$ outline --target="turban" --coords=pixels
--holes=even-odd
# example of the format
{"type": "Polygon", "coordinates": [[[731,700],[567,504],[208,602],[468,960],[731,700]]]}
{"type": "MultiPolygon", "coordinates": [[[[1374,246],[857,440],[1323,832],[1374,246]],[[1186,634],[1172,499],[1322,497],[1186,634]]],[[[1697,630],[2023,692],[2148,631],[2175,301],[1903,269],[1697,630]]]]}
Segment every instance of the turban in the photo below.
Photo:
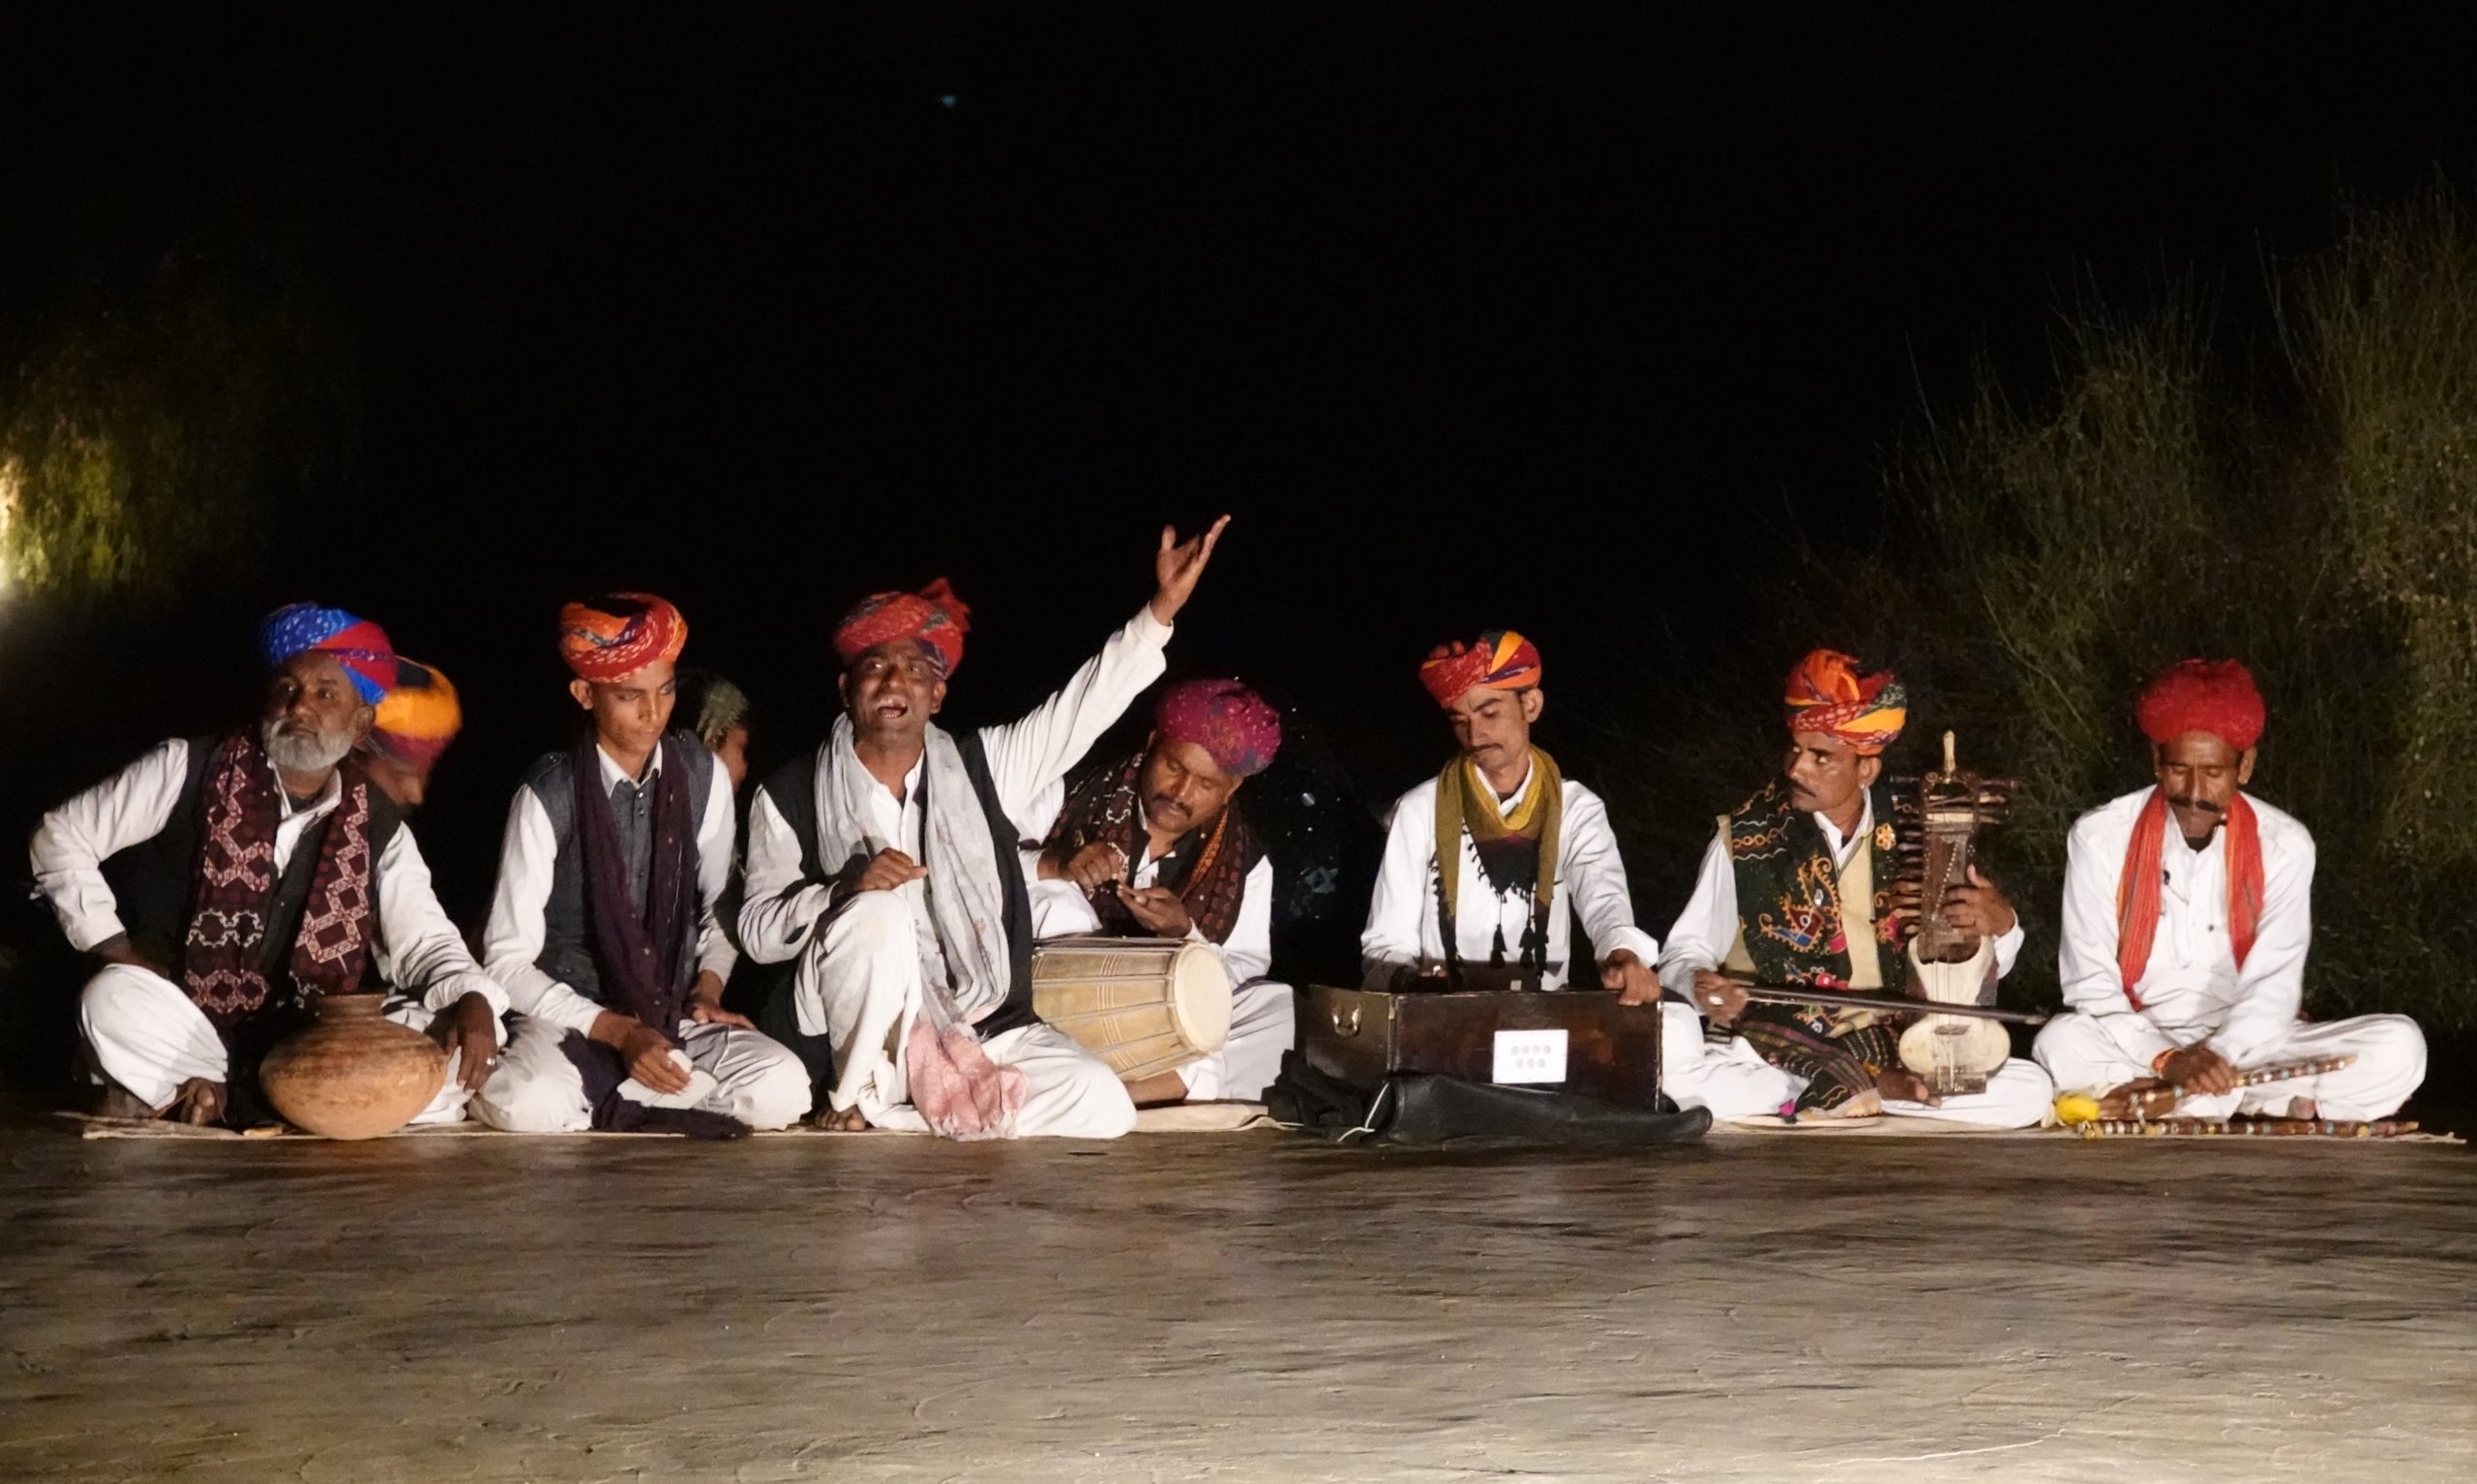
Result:
{"type": "Polygon", "coordinates": [[[1204,749],[1221,771],[1241,778],[1259,773],[1272,761],[1282,740],[1279,714],[1258,695],[1235,679],[1198,679],[1172,686],[1161,695],[1155,708],[1155,729],[1164,740],[1196,744],[1204,749]]]}
{"type": "Polygon", "coordinates": [[[377,625],[343,610],[301,602],[280,608],[262,622],[259,638],[262,657],[269,669],[279,668],[300,653],[314,652],[329,654],[343,666],[365,704],[377,705],[395,680],[397,663],[390,639],[377,625]]]}
{"type": "Polygon", "coordinates": [[[917,593],[887,592],[871,595],[860,602],[838,624],[832,641],[839,657],[846,665],[876,645],[908,639],[915,643],[937,666],[940,675],[949,673],[961,661],[970,611],[941,577],[917,593]]]}
{"type": "Polygon", "coordinates": [[[1539,685],[1542,660],[1535,645],[1518,633],[1508,630],[1484,632],[1476,643],[1467,646],[1459,641],[1434,648],[1418,671],[1422,683],[1442,707],[1450,708],[1465,693],[1479,687],[1507,691],[1520,691],[1539,685]]]}
{"type": "Polygon", "coordinates": [[[684,647],[688,627],[678,609],[668,601],[649,594],[621,592],[589,603],[570,603],[561,609],[559,620],[561,656],[575,674],[592,683],[614,683],[622,681],[654,664],[675,660],[684,647]]]}
{"type": "Polygon", "coordinates": [[[1785,683],[1784,708],[1787,725],[1792,733],[1821,733],[1835,738],[1862,756],[1877,756],[1897,739],[1906,723],[1906,694],[1890,670],[1862,671],[1855,658],[1833,650],[1815,650],[1805,657],[1791,671],[1785,683]]]}
{"type": "Polygon", "coordinates": [[[2135,714],[2141,730],[2153,743],[2165,744],[2188,732],[2200,731],[2216,735],[2240,754],[2255,746],[2265,727],[2265,704],[2249,670],[2238,661],[2206,662],[2197,659],[2181,662],[2152,681],[2140,694],[2135,714]]]}
{"type": "Polygon", "coordinates": [[[372,734],[373,744],[394,757],[421,767],[433,763],[461,728],[461,708],[455,689],[443,675],[428,666],[405,659],[398,659],[395,685],[379,704],[372,734]]]}

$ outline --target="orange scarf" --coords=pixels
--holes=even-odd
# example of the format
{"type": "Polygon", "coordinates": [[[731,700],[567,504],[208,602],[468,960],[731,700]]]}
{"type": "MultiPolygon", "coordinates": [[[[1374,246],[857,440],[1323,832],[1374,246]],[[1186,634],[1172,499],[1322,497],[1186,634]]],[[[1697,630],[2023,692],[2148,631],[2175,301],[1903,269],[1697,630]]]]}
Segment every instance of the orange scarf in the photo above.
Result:
{"type": "MultiPolygon", "coordinates": [[[[2164,794],[2155,788],[2134,826],[2117,890],[2120,972],[2126,996],[2136,1011],[2143,1005],[2134,989],[2144,973],[2154,943],[2161,911],[2164,839],[2169,814],[2164,794]]],[[[2234,798],[2225,817],[2228,935],[2240,970],[2255,940],[2264,893],[2264,875],[2256,815],[2241,792],[2234,798]]]]}

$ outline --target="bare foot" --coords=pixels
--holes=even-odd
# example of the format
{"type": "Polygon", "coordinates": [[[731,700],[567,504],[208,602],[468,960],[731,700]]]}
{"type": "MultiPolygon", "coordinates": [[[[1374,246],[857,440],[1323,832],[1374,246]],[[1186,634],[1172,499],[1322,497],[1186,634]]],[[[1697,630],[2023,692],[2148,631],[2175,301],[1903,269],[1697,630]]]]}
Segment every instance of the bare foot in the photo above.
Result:
{"type": "Polygon", "coordinates": [[[1798,1121],[1806,1122],[1838,1121],[1879,1115],[1883,1112],[1881,1095],[1872,1088],[1854,1095],[1837,1107],[1831,1109],[1810,1108],[1799,1111],[1798,1121]]]}
{"type": "Polygon", "coordinates": [[[107,1083],[102,1085],[94,1107],[96,1115],[106,1118],[132,1120],[151,1120],[159,1116],[158,1110],[115,1083],[107,1083]]]}
{"type": "Polygon", "coordinates": [[[1878,1078],[1876,1091],[1880,1099],[1913,1102],[1936,1107],[1941,1101],[1929,1091],[1923,1078],[1903,1067],[1885,1070],[1878,1078]]]}
{"type": "Polygon", "coordinates": [[[863,1113],[856,1106],[839,1113],[829,1108],[820,1110],[812,1118],[813,1125],[821,1130],[833,1132],[865,1132],[869,1126],[863,1113]]]}
{"type": "Polygon", "coordinates": [[[193,1125],[203,1126],[219,1121],[225,1111],[227,1092],[224,1083],[202,1079],[191,1079],[183,1083],[161,1116],[193,1125]]]}

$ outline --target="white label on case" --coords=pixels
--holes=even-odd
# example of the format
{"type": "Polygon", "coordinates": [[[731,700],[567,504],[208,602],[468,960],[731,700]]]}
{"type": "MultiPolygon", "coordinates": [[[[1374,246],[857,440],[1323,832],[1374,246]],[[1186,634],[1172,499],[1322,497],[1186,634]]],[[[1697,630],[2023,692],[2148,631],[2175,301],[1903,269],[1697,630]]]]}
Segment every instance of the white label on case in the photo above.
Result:
{"type": "Polygon", "coordinates": [[[1503,1084],[1540,1083],[1561,1083],[1567,1080],[1568,1031],[1557,1027],[1553,1029],[1502,1030],[1495,1032],[1492,1082],[1503,1084]]]}

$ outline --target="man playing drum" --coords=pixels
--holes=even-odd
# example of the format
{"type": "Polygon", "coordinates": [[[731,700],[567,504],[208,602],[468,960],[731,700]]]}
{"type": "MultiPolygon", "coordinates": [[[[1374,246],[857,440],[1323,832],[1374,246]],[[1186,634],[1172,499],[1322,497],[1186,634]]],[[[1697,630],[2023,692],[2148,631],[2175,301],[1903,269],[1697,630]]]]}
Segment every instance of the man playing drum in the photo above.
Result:
{"type": "Polygon", "coordinates": [[[2084,814],[2070,832],[2059,973],[2068,1010],[2042,1029],[2034,1053],[2062,1088],[2096,1092],[2173,1086],[2187,1093],[2175,1111],[2184,1116],[2223,1117],[2233,1113],[2355,1120],[2380,1119],[2398,1108],[2423,1080],[2427,1046],[2418,1025],[2403,1016],[2378,1014],[2315,1024],[2300,1019],[2314,857],[2313,838],[2296,818],[2240,790],[2252,778],[2267,713],[2252,676],[2239,663],[2188,660],[2145,688],[2135,713],[2150,745],[2155,784],[2084,814]],[[2237,1076],[2283,1062],[2352,1056],[2352,1064],[2318,1075],[2240,1088],[2237,1076]]]}
{"type": "MultiPolygon", "coordinates": [[[[1707,1106],[1718,1118],[1775,1112],[1786,1105],[1811,1119],[1893,1113],[2006,1128],[2036,1125],[2047,1114],[2053,1089],[2036,1065],[2006,1059],[1982,1091],[1935,1100],[1896,1055],[1896,1032],[1875,1010],[1746,1002],[1746,983],[1873,992],[1900,971],[1899,935],[1892,911],[1895,837],[1880,755],[1899,737],[1907,719],[1905,693],[1890,670],[1865,671],[1847,655],[1820,649],[1806,656],[1788,677],[1784,703],[1790,742],[1780,774],[1722,821],[1658,965],[1672,1002],[1664,1005],[1662,1087],[1684,1106],[1707,1106]],[[1722,1045],[1707,1044],[1696,1013],[1739,1031],[1722,1045]]],[[[1965,933],[1994,935],[1996,972],[2008,972],[2023,939],[2017,917],[2000,890],[1974,870],[1945,894],[1945,920],[1965,933]]]]}
{"type": "Polygon", "coordinates": [[[1233,990],[1229,1037],[1221,1049],[1182,1067],[1129,1084],[1137,1105],[1194,1100],[1255,1100],[1272,1081],[1295,1031],[1292,988],[1268,979],[1273,867],[1234,799],[1243,783],[1271,763],[1281,739],[1280,717],[1264,699],[1235,679],[1202,679],[1168,687],[1155,705],[1153,729],[1142,751],[1046,789],[1023,821],[1043,846],[1027,852],[1035,933],[1042,937],[1100,935],[1192,939],[1214,947],[1233,990]]]}
{"type": "Polygon", "coordinates": [[[835,632],[844,712],[821,746],[764,782],[751,805],[741,933],[747,954],[762,962],[795,961],[791,989],[801,1032],[829,1039],[835,1077],[821,1120],[829,1126],[925,1129],[955,1138],[1117,1137],[1132,1127],[1136,1111],[1125,1087],[1105,1062],[1031,1014],[1032,925],[1016,823],[1163,669],[1162,651],[1228,517],[1182,544],[1165,527],[1155,558],[1156,593],[1059,692],[1016,723],[953,734],[934,724],[963,649],[967,611],[941,579],[920,594],[885,593],[863,600],[835,632]]]}

